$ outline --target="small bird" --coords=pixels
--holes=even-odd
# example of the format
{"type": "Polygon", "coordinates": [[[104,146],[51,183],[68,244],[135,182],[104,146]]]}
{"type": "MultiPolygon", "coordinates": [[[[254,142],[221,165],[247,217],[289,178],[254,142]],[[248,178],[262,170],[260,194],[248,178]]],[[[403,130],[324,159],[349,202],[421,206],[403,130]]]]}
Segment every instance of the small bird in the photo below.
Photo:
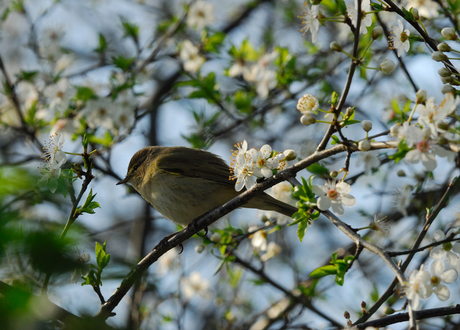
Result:
{"type": "MultiPolygon", "coordinates": [[[[141,149],[134,154],[129,164],[126,177],[116,184],[130,183],[141,196],[153,206],[157,211],[176,224],[185,227],[198,217],[227,202],[240,194],[234,188],[234,183],[229,178],[229,167],[219,156],[207,151],[184,147],[169,147],[152,146],[141,149]]],[[[265,193],[261,193],[249,201],[244,207],[278,212],[290,217],[297,211],[295,207],[273,198],[265,193]]]]}

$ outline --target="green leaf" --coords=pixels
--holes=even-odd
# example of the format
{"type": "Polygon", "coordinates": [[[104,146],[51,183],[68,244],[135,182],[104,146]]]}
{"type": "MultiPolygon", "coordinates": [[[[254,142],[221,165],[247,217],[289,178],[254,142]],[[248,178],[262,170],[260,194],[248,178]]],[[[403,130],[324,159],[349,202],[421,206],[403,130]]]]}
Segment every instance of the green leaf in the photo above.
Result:
{"type": "Polygon", "coordinates": [[[305,218],[298,223],[298,227],[297,234],[300,242],[302,242],[303,239],[305,235],[306,231],[308,227],[309,219],[305,219],[305,218]]]}
{"type": "Polygon", "coordinates": [[[20,80],[29,81],[33,81],[34,77],[37,75],[38,71],[25,71],[21,70],[18,76],[20,80]]]}
{"type": "Polygon", "coordinates": [[[402,6],[402,10],[404,14],[404,18],[409,21],[415,21],[414,17],[412,13],[413,12],[408,11],[403,7],[402,6]]]}
{"type": "Polygon", "coordinates": [[[236,107],[240,112],[248,114],[252,113],[253,108],[252,107],[252,103],[254,96],[254,94],[250,92],[242,90],[238,90],[235,94],[234,99],[234,103],[236,107]]]}
{"type": "Polygon", "coordinates": [[[95,213],[94,209],[99,208],[100,208],[100,205],[96,202],[93,201],[93,200],[97,194],[92,195],[92,189],[91,189],[87,197],[83,206],[79,207],[75,210],[75,214],[82,213],[86,213],[93,214],[95,213]]]}
{"type": "Polygon", "coordinates": [[[124,32],[124,37],[128,37],[132,38],[136,42],[138,41],[139,31],[139,26],[128,21],[124,19],[122,19],[122,25],[124,32]]]}
{"type": "Polygon", "coordinates": [[[3,12],[1,16],[1,21],[4,22],[7,18],[10,12],[11,11],[9,7],[7,7],[3,12]]]}
{"type": "Polygon", "coordinates": [[[396,164],[397,163],[402,160],[410,149],[407,146],[407,145],[404,140],[401,140],[398,145],[398,151],[388,157],[388,158],[394,160],[396,164]]]}
{"type": "Polygon", "coordinates": [[[317,277],[322,277],[330,275],[334,275],[337,274],[337,268],[333,265],[327,265],[318,268],[312,271],[309,275],[310,277],[319,278],[317,277]]]}
{"type": "Polygon", "coordinates": [[[105,52],[108,46],[106,39],[102,33],[99,33],[99,45],[95,50],[95,52],[100,53],[102,53],[101,54],[105,52]]]}
{"type": "Polygon", "coordinates": [[[205,39],[203,45],[203,49],[208,52],[212,52],[217,53],[226,36],[226,34],[222,32],[217,32],[212,35],[206,38],[205,39]]]}
{"type": "Polygon", "coordinates": [[[332,135],[331,137],[333,141],[332,140],[331,145],[333,145],[337,144],[341,142],[337,136],[336,135],[332,135]]]}
{"type": "Polygon", "coordinates": [[[113,138],[109,131],[106,131],[103,137],[101,137],[93,135],[88,135],[88,141],[91,143],[95,144],[99,144],[106,147],[111,145],[113,141],[113,138]]]}
{"type": "Polygon", "coordinates": [[[328,168],[318,162],[307,167],[307,170],[311,173],[324,179],[330,178],[329,177],[329,172],[328,168]]]}
{"type": "Polygon", "coordinates": [[[119,68],[124,71],[128,71],[131,67],[133,64],[135,59],[121,56],[116,56],[118,57],[112,57],[113,64],[114,66],[119,68]]]}
{"type": "Polygon", "coordinates": [[[77,91],[76,92],[75,98],[78,100],[87,101],[91,99],[95,99],[96,97],[94,92],[91,88],[83,86],[76,86],[77,91]]]}
{"type": "Polygon", "coordinates": [[[336,0],[337,4],[339,10],[342,15],[347,15],[347,8],[346,3],[342,0],[336,0]]]}

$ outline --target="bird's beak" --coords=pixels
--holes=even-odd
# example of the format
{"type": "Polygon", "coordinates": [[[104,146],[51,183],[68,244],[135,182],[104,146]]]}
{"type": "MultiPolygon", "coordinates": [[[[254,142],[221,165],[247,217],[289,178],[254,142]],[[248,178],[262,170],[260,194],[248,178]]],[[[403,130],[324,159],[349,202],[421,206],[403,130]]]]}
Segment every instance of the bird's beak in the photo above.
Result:
{"type": "Polygon", "coordinates": [[[129,177],[127,175],[123,180],[119,181],[116,185],[118,185],[126,183],[129,181],[129,177]]]}

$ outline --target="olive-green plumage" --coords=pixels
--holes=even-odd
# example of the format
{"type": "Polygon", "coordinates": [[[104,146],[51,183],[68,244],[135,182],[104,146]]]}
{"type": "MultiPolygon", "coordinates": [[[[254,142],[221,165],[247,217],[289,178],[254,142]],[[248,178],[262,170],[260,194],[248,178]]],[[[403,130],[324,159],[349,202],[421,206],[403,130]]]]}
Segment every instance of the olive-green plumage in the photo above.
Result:
{"type": "MultiPolygon", "coordinates": [[[[229,180],[229,167],[221,158],[212,153],[202,150],[183,147],[161,147],[155,146],[142,149],[135,153],[130,162],[126,178],[118,183],[130,183],[156,210],[175,223],[184,227],[197,217],[227,202],[240,194],[234,190],[234,181],[229,180]]],[[[244,207],[275,211],[290,216],[297,211],[295,207],[277,200],[266,194],[262,193],[250,200],[244,207]]]]}

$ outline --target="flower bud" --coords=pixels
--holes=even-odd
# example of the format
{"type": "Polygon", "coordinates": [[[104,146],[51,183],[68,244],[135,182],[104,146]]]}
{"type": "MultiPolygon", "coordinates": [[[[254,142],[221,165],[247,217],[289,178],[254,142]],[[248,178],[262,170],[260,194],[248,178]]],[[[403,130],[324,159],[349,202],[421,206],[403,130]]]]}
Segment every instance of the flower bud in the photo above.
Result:
{"type": "Polygon", "coordinates": [[[396,312],[395,311],[394,309],[390,307],[386,307],[384,310],[384,312],[386,315],[390,315],[396,312]]]}
{"type": "Polygon", "coordinates": [[[442,77],[447,77],[452,75],[452,72],[446,68],[444,67],[438,70],[438,74],[442,77]]]}
{"type": "Polygon", "coordinates": [[[365,301],[363,301],[361,302],[361,306],[364,310],[367,306],[367,305],[365,301]]]}
{"type": "Polygon", "coordinates": [[[347,107],[345,115],[345,118],[349,118],[354,114],[355,110],[355,108],[353,107],[347,107]]]}
{"type": "Polygon", "coordinates": [[[210,238],[211,241],[215,243],[216,243],[220,242],[221,238],[221,235],[217,232],[216,232],[212,234],[210,238]]]}
{"type": "Polygon", "coordinates": [[[347,311],[345,311],[344,314],[344,318],[346,319],[350,319],[350,317],[351,317],[349,312],[347,311]]]}
{"type": "Polygon", "coordinates": [[[419,104],[426,102],[427,94],[426,90],[421,89],[417,91],[416,96],[416,103],[419,104]]]}
{"type": "Polygon", "coordinates": [[[289,161],[295,160],[297,157],[297,155],[295,151],[291,149],[288,149],[284,151],[283,154],[286,160],[289,161]]]}
{"type": "MultiPolygon", "coordinates": [[[[446,123],[442,121],[443,122],[439,122],[437,125],[438,128],[444,131],[448,130],[449,129],[449,125],[446,123]]],[[[439,142],[441,138],[438,141],[439,145],[440,144],[439,142]]]]}
{"type": "Polygon", "coordinates": [[[358,144],[358,148],[359,150],[364,152],[370,150],[371,148],[371,146],[369,140],[360,140],[358,144]]]}
{"type": "Polygon", "coordinates": [[[450,52],[451,50],[451,48],[447,43],[443,42],[441,44],[440,42],[437,46],[438,51],[443,52],[450,52]]]}
{"type": "Polygon", "coordinates": [[[453,95],[456,91],[457,90],[450,85],[443,85],[442,89],[441,90],[442,93],[444,94],[453,93],[453,95]]]}
{"type": "Polygon", "coordinates": [[[330,175],[331,178],[336,178],[338,176],[338,172],[336,171],[331,171],[329,175],[330,175]]]}
{"type": "Polygon", "coordinates": [[[341,52],[342,50],[342,48],[340,44],[336,41],[332,41],[330,44],[330,48],[335,51],[337,52],[341,52]]]}
{"type": "Polygon", "coordinates": [[[454,29],[452,28],[443,28],[441,32],[442,36],[448,40],[457,40],[458,38],[456,34],[454,29]]]}
{"type": "Polygon", "coordinates": [[[323,1],[321,0],[310,0],[310,3],[313,5],[318,5],[323,1]]]}
{"type": "Polygon", "coordinates": [[[423,128],[422,131],[422,135],[427,141],[431,136],[431,129],[427,127],[428,128],[423,128]]]}
{"type": "Polygon", "coordinates": [[[364,131],[369,132],[372,128],[372,121],[368,120],[363,120],[361,123],[361,125],[364,131]]]}
{"type": "Polygon", "coordinates": [[[204,251],[205,247],[203,244],[200,244],[196,245],[194,249],[195,249],[195,252],[200,254],[201,253],[204,251]]]}
{"type": "Polygon", "coordinates": [[[414,18],[414,21],[418,21],[420,18],[419,13],[417,9],[417,8],[412,7],[410,10],[410,11],[412,14],[414,18]]]}
{"type": "Polygon", "coordinates": [[[393,137],[397,137],[399,133],[400,127],[399,125],[395,125],[390,128],[390,135],[393,137]]]}
{"type": "Polygon", "coordinates": [[[309,114],[312,112],[316,112],[319,106],[319,102],[317,98],[310,94],[306,94],[298,100],[297,108],[301,113],[305,114],[309,114]]]}
{"type": "Polygon", "coordinates": [[[406,173],[402,170],[398,170],[397,175],[399,177],[406,177],[406,173]]]}
{"type": "Polygon", "coordinates": [[[315,123],[316,121],[316,119],[311,116],[307,114],[305,114],[300,118],[300,122],[306,126],[308,126],[315,123]]]}
{"type": "Polygon", "coordinates": [[[431,56],[433,60],[437,61],[438,62],[444,61],[448,60],[448,57],[446,55],[439,51],[434,51],[431,56]]]}
{"type": "Polygon", "coordinates": [[[372,32],[372,39],[375,40],[379,38],[379,37],[383,35],[383,28],[380,26],[378,26],[374,28],[372,32]]]}
{"type": "Polygon", "coordinates": [[[78,259],[81,263],[87,263],[89,262],[91,258],[89,254],[88,253],[84,253],[80,255],[78,259]]]}
{"type": "Polygon", "coordinates": [[[443,84],[452,84],[455,80],[453,76],[448,76],[446,77],[441,77],[441,80],[443,84]]]}
{"type": "Polygon", "coordinates": [[[395,68],[395,64],[392,60],[386,59],[384,59],[380,65],[379,68],[379,70],[386,74],[390,74],[394,69],[395,68]]]}
{"type": "Polygon", "coordinates": [[[439,145],[445,145],[449,143],[449,141],[444,137],[440,137],[437,142],[439,145]]]}

